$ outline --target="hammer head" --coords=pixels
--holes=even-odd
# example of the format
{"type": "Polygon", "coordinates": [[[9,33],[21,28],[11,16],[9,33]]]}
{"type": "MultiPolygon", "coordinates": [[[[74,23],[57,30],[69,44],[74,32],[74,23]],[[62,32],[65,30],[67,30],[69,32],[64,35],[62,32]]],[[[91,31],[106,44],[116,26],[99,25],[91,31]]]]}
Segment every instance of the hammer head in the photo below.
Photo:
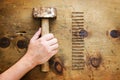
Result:
{"type": "Polygon", "coordinates": [[[42,8],[33,8],[33,17],[36,18],[56,18],[56,9],[54,8],[48,7],[44,7],[46,8],[40,7],[42,8]]]}

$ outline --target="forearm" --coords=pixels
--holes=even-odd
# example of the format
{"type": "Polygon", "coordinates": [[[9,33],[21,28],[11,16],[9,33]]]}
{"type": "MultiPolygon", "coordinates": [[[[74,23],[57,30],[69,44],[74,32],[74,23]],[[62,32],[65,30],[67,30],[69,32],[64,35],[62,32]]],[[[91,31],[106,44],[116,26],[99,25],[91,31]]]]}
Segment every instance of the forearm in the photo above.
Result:
{"type": "Polygon", "coordinates": [[[33,61],[32,63],[32,57],[31,59],[30,55],[27,54],[24,56],[14,65],[3,73],[2,73],[0,77],[1,79],[2,80],[18,80],[23,77],[26,73],[36,66],[34,63],[33,61]]]}

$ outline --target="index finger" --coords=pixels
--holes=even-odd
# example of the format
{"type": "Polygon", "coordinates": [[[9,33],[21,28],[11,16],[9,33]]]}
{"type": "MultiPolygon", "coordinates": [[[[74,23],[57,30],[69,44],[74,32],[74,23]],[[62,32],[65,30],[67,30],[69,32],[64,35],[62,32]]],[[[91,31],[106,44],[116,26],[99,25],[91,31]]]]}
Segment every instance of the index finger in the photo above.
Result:
{"type": "Polygon", "coordinates": [[[47,40],[48,41],[54,38],[54,35],[52,33],[48,33],[50,34],[47,34],[41,37],[41,39],[47,40]]]}

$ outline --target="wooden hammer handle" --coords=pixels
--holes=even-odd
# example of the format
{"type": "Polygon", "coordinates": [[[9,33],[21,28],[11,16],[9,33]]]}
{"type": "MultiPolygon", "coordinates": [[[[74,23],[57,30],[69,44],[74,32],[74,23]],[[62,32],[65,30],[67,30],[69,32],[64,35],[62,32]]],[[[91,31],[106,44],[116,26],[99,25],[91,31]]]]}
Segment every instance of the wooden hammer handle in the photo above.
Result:
{"type": "MultiPolygon", "coordinates": [[[[42,19],[42,36],[49,33],[49,19],[42,19]]],[[[44,72],[48,72],[49,70],[49,63],[47,62],[41,65],[41,71],[44,72]]]]}

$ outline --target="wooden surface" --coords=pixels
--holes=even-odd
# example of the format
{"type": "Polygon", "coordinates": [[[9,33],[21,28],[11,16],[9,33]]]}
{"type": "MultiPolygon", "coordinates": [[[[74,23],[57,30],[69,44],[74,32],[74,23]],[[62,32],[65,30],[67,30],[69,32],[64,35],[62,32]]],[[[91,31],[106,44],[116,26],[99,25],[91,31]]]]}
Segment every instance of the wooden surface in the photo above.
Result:
{"type": "Polygon", "coordinates": [[[10,67],[24,55],[26,51],[26,48],[21,49],[16,46],[18,40],[22,40],[24,39],[29,42],[29,40],[37,30],[38,29],[40,24],[38,20],[33,19],[32,14],[32,8],[35,7],[55,7],[57,10],[57,19],[55,20],[51,20],[50,23],[50,32],[54,33],[57,38],[58,38],[59,44],[60,45],[58,55],[50,61],[50,72],[48,73],[43,73],[40,71],[40,67],[38,66],[25,75],[21,80],[119,80],[120,78],[120,39],[118,38],[112,38],[110,35],[110,31],[115,29],[116,30],[120,30],[120,1],[118,0],[28,0],[1,0],[0,3],[0,38],[6,37],[10,39],[10,43],[9,47],[5,48],[0,48],[0,73],[1,73],[10,67]],[[72,12],[84,12],[84,29],[88,32],[88,36],[84,38],[84,55],[85,65],[83,70],[72,70],[72,12]],[[55,62],[60,61],[60,66],[55,67],[58,63],[55,62]],[[96,63],[100,63],[98,67],[94,67],[98,64],[96,63]],[[64,71],[60,72],[59,73],[59,69],[62,70],[64,71]],[[57,67],[58,71],[55,71],[57,67]]]}

